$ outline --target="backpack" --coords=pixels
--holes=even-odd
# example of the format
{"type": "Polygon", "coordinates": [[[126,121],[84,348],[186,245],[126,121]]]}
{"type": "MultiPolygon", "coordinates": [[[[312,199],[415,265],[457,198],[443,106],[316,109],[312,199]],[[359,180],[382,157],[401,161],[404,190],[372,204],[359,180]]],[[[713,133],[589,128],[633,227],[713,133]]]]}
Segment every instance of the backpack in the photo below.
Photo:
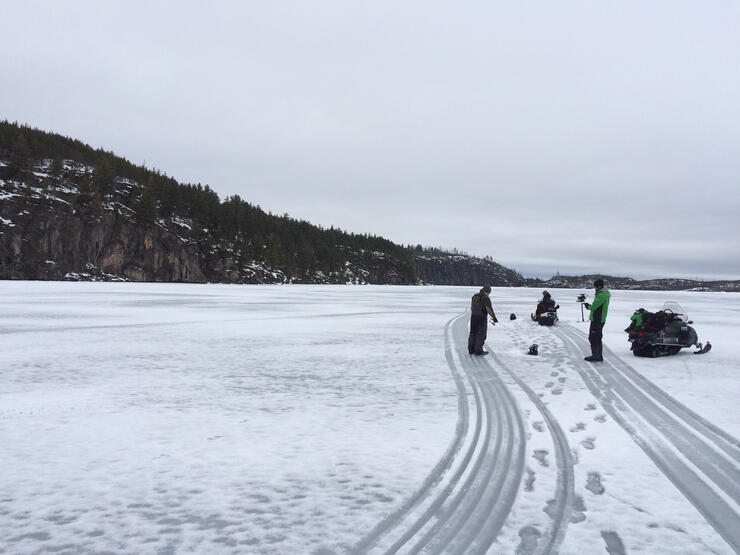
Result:
{"type": "Polygon", "coordinates": [[[486,314],[485,303],[483,298],[485,293],[480,292],[472,296],[471,303],[471,311],[473,315],[485,316],[486,314]]]}

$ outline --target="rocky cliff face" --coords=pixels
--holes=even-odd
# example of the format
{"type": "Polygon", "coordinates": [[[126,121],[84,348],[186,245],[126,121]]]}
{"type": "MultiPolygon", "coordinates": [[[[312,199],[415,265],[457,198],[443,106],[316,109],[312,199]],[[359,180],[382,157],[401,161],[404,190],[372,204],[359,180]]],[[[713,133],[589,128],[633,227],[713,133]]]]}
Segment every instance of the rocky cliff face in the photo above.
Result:
{"type": "MultiPolygon", "coordinates": [[[[240,270],[231,254],[214,249],[209,250],[189,237],[189,224],[180,220],[143,225],[137,223],[131,205],[136,198],[137,184],[121,181],[110,199],[104,203],[96,202],[92,196],[81,193],[73,182],[60,183],[55,186],[31,187],[9,180],[4,180],[0,171],[0,279],[79,280],[128,280],[132,281],[257,283],[279,281],[279,276],[257,265],[240,270]]],[[[83,176],[91,169],[82,167],[75,175],[83,176]]]]}
{"type": "Polygon", "coordinates": [[[521,276],[492,262],[465,256],[441,254],[433,256],[409,253],[404,261],[384,252],[344,252],[344,265],[332,271],[320,270],[299,277],[289,276],[264,260],[245,259],[234,245],[214,244],[206,235],[194,238],[188,219],[177,218],[146,224],[137,221],[133,208],[141,197],[141,185],[119,178],[112,193],[103,202],[76,185],[91,175],[92,169],[67,161],[65,166],[68,179],[51,182],[46,172],[48,161],[36,166],[37,179],[32,187],[3,177],[0,163],[0,279],[66,280],[119,280],[173,282],[266,283],[339,283],[479,285],[485,283],[502,286],[524,284],[521,276]]]}
{"type": "Polygon", "coordinates": [[[157,226],[141,227],[117,213],[92,214],[89,207],[74,207],[61,202],[46,204],[39,195],[4,197],[0,214],[4,221],[0,224],[2,253],[0,260],[0,277],[7,279],[121,279],[136,281],[172,281],[205,282],[208,278],[203,267],[203,257],[198,246],[185,241],[167,229],[157,226]]]}
{"type": "MultiPolygon", "coordinates": [[[[188,238],[188,225],[171,222],[140,226],[122,205],[98,214],[88,205],[75,204],[41,191],[9,193],[7,187],[0,196],[0,279],[123,281],[250,283],[283,283],[289,280],[282,272],[254,261],[239,265],[234,254],[227,249],[203,245],[188,238]]],[[[341,275],[316,275],[316,282],[345,283],[359,277],[359,282],[394,283],[394,276],[380,267],[372,271],[352,273],[349,269],[341,275]]]]}
{"type": "Polygon", "coordinates": [[[418,275],[422,276],[422,280],[427,283],[441,285],[453,285],[480,286],[485,283],[499,286],[522,286],[526,284],[523,277],[513,270],[504,267],[490,260],[471,257],[463,255],[447,254],[439,254],[437,255],[416,255],[415,260],[418,275]]]}

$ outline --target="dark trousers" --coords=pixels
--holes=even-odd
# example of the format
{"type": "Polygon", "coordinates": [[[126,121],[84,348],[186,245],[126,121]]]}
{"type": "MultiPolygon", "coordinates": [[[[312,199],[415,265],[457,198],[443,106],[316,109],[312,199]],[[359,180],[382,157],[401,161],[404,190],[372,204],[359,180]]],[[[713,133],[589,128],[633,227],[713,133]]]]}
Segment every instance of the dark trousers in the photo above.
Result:
{"type": "Polygon", "coordinates": [[[470,332],[468,342],[468,348],[469,354],[479,353],[483,351],[483,347],[487,334],[487,320],[486,316],[475,315],[471,315],[470,326],[470,332]]]}
{"type": "Polygon", "coordinates": [[[590,323],[589,334],[589,342],[591,346],[592,356],[597,360],[603,360],[603,347],[602,343],[604,323],[593,321],[590,323]]]}

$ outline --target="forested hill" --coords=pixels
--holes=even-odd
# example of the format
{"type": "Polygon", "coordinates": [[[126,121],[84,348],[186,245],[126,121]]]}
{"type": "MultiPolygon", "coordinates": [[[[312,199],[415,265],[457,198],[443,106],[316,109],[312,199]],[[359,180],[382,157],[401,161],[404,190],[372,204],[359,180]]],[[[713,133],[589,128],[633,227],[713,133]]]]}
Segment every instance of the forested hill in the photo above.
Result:
{"type": "Polygon", "coordinates": [[[270,214],[235,195],[222,201],[208,185],[181,183],[162,172],[141,167],[109,152],[93,148],[77,140],[4,121],[0,123],[0,279],[48,279],[266,283],[339,283],[479,285],[485,283],[501,286],[525,285],[525,280],[518,273],[489,260],[417,246],[403,246],[378,236],[354,234],[333,228],[326,229],[289,217],[270,214]]]}
{"type": "Polygon", "coordinates": [[[740,280],[709,280],[666,278],[660,279],[638,280],[628,277],[611,276],[602,274],[592,274],[588,275],[572,276],[557,275],[547,280],[531,278],[525,279],[529,287],[556,289],[554,288],[591,289],[593,282],[597,279],[603,279],[607,287],[611,289],[632,290],[696,291],[715,291],[740,292],[740,280]]]}

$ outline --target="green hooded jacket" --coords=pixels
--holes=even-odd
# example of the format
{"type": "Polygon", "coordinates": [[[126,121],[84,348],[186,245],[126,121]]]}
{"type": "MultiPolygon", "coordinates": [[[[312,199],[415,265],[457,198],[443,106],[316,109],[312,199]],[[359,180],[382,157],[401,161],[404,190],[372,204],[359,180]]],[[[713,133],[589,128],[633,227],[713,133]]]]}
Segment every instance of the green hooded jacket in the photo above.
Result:
{"type": "Polygon", "coordinates": [[[596,292],[593,303],[591,303],[589,308],[590,312],[589,320],[605,323],[607,315],[610,298],[610,291],[603,289],[596,292]]]}

